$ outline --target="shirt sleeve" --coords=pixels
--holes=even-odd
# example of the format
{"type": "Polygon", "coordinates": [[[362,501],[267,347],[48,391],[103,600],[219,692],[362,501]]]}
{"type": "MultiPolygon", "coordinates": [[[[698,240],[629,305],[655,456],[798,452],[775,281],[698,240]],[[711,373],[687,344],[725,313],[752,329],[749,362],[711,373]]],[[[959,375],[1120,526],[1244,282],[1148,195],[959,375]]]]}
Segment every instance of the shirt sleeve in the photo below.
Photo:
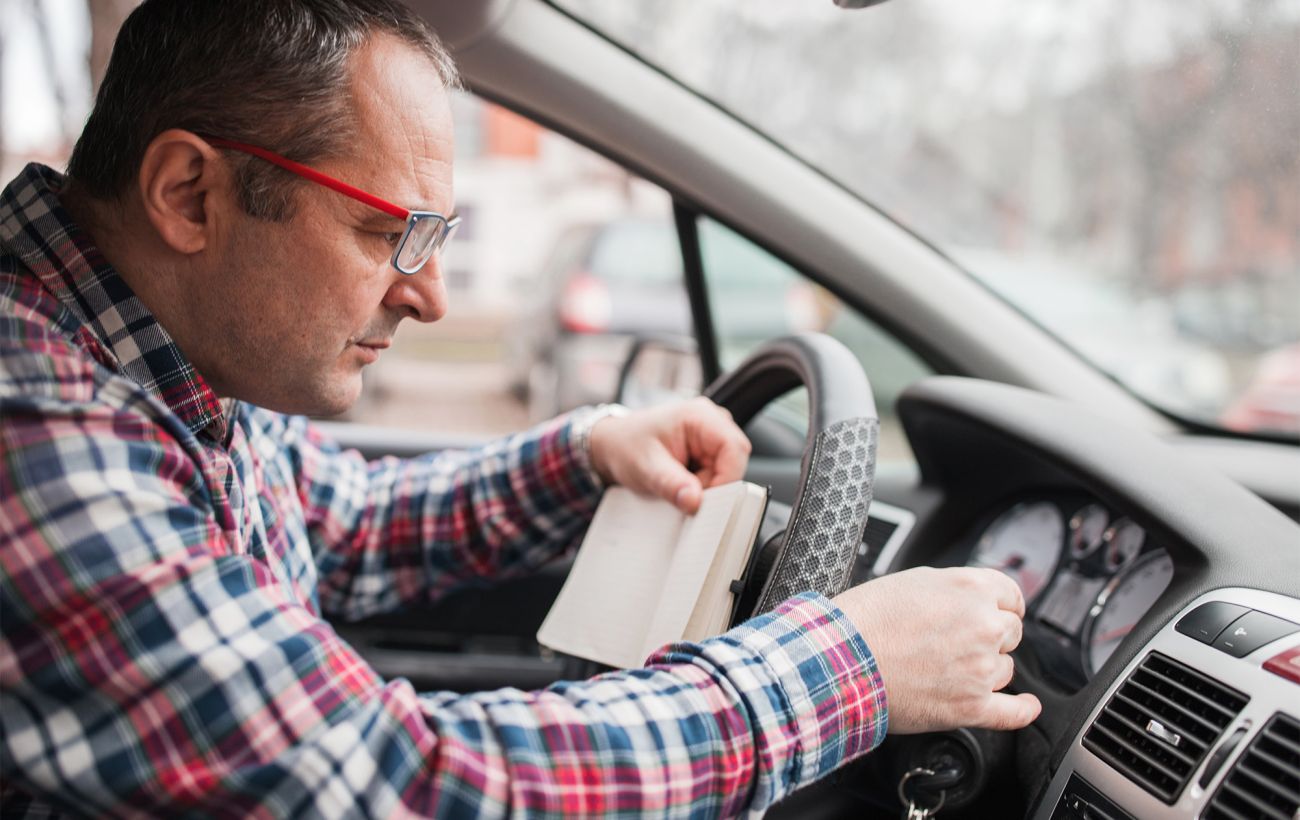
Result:
{"type": "Polygon", "coordinates": [[[603,488],[590,464],[585,441],[593,411],[585,408],[530,430],[473,450],[443,452],[411,459],[385,458],[367,462],[357,451],[342,450],[303,418],[287,418],[261,410],[250,411],[259,433],[285,447],[296,479],[319,576],[319,600],[325,614],[354,619],[436,599],[467,584],[493,582],[528,573],[575,546],[588,525],[603,488]]]}
{"type": "Polygon", "coordinates": [[[879,743],[887,726],[885,697],[872,655],[840,611],[818,595],[798,598],[715,639],[665,647],[645,667],[533,692],[510,690],[470,695],[417,693],[405,679],[384,681],[259,559],[232,551],[202,503],[203,484],[189,455],[141,414],[88,405],[57,416],[9,404],[0,431],[0,616],[0,780],[68,810],[100,816],[201,814],[216,817],[298,816],[351,817],[651,814],[731,815],[761,811],[776,799],[879,743]]]}

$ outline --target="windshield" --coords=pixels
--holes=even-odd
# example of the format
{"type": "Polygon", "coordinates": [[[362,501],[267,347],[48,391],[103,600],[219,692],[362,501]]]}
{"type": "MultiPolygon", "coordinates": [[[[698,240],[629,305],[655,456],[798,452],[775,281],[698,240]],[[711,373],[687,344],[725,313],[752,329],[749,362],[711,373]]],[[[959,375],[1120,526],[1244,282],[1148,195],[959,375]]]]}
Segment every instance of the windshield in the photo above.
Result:
{"type": "Polygon", "coordinates": [[[1163,0],[1041,4],[1032,0],[899,0],[850,13],[825,0],[797,3],[786,0],[659,0],[653,3],[557,0],[563,7],[766,133],[941,249],[973,275],[1146,400],[1185,417],[1246,431],[1300,433],[1300,91],[1300,3],[1296,0],[1163,0]]]}

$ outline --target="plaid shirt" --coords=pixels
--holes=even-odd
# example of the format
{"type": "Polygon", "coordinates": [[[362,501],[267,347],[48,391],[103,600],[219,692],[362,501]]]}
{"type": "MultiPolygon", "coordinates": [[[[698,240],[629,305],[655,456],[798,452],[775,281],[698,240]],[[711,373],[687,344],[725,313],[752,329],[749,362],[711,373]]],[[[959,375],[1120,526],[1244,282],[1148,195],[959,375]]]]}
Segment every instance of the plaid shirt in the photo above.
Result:
{"type": "Polygon", "coordinates": [[[60,175],[32,164],[0,194],[0,784],[0,813],[53,809],[106,816],[192,813],[215,816],[456,816],[612,814],[729,815],[754,812],[880,743],[886,730],[885,693],[869,650],[841,612],[822,596],[803,595],[714,639],[664,647],[641,668],[527,693],[512,689],[469,695],[416,692],[405,679],[383,680],[323,619],[353,618],[431,600],[468,583],[527,573],[570,548],[583,531],[601,491],[584,447],[591,414],[585,410],[475,451],[369,462],[324,440],[305,420],[218,399],[165,331],[59,205],[60,175]]]}

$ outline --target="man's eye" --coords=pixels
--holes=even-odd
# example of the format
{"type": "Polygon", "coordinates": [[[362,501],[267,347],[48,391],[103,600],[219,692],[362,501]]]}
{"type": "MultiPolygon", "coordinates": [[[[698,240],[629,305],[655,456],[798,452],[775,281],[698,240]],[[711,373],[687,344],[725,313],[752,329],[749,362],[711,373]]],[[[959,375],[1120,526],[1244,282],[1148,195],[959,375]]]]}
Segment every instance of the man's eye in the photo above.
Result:
{"type": "Polygon", "coordinates": [[[381,234],[382,239],[390,246],[395,246],[401,237],[401,232],[387,232],[381,234]]]}

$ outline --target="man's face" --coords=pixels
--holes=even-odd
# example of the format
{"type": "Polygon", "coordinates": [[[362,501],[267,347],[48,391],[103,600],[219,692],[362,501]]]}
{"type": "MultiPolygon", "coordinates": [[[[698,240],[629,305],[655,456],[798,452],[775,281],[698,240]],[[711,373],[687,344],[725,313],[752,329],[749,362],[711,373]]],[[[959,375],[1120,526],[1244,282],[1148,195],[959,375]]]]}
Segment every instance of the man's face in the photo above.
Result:
{"type": "MultiPolygon", "coordinates": [[[[212,360],[201,367],[224,394],[284,412],[330,415],[348,409],[360,394],[362,369],[375,361],[404,317],[432,323],[446,312],[446,296],[439,259],[431,259],[417,275],[403,275],[389,263],[405,222],[317,184],[303,183],[295,193],[294,217],[279,224],[236,215],[220,249],[221,270],[203,312],[213,318],[203,335],[212,360]]],[[[453,139],[448,95],[432,65],[421,53],[395,39],[378,37],[353,56],[351,86],[358,134],[343,157],[316,163],[317,169],[405,208],[450,214],[453,206],[452,171],[453,139]]]]}

